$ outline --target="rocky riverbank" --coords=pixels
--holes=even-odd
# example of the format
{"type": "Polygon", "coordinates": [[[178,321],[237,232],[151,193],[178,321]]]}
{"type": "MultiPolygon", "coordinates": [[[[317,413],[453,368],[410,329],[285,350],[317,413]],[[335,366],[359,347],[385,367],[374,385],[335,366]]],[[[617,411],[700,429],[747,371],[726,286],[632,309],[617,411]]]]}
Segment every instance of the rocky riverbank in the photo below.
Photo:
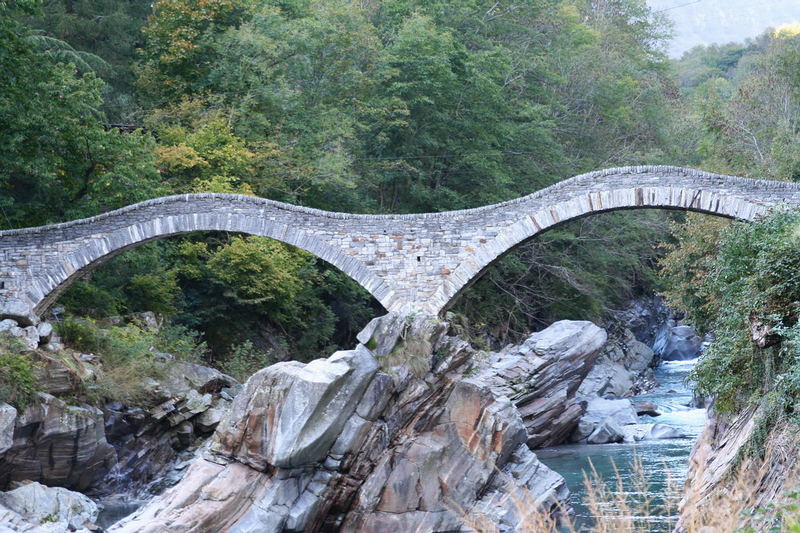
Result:
{"type": "MultiPolygon", "coordinates": [[[[511,530],[520,519],[512,496],[523,493],[544,510],[568,509],[568,491],[562,477],[539,462],[535,449],[573,441],[598,443],[647,438],[655,429],[636,426],[636,407],[626,398],[653,385],[654,352],[623,326],[609,333],[589,322],[562,321],[501,352],[481,352],[450,332],[448,324],[434,317],[389,315],[373,320],[359,336],[360,346],[311,363],[283,362],[257,372],[243,387],[217,370],[165,358],[166,378],[152,385],[150,407],[128,407],[117,402],[100,406],[71,404],[68,384],[51,376],[71,375],[58,365],[70,366],[63,354],[49,356],[49,392],[40,394],[39,402],[18,413],[8,405],[0,409],[0,422],[13,437],[0,442],[0,486],[6,489],[0,507],[15,531],[27,531],[41,519],[15,504],[25,498],[19,494],[45,494],[56,503],[64,494],[49,493],[48,484],[84,492],[104,505],[115,498],[149,502],[133,514],[110,527],[110,531],[319,531],[446,530],[459,528],[465,513],[486,515],[503,530],[511,530]]],[[[49,531],[63,531],[81,518],[56,512],[49,531]]],[[[80,515],[89,529],[103,519],[93,501],[80,515]]],[[[86,373],[102,363],[88,354],[72,354],[86,373]]]]}

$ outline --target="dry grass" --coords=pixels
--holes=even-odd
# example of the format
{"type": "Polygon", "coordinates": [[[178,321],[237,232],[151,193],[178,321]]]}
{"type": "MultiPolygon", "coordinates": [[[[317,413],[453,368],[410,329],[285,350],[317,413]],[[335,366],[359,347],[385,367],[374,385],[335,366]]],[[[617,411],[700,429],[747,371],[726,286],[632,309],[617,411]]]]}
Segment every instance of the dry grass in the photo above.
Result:
{"type": "MultiPolygon", "coordinates": [[[[717,489],[706,495],[690,488],[683,493],[675,479],[669,479],[666,494],[662,494],[657,504],[652,497],[644,467],[639,459],[631,465],[634,481],[626,485],[620,472],[615,468],[615,481],[610,487],[593,468],[584,477],[586,495],[583,503],[596,519],[594,525],[578,528],[562,509],[556,509],[556,515],[561,515],[560,521],[554,518],[553,510],[543,509],[537,504],[533,495],[510,485],[509,496],[521,520],[516,531],[522,533],[648,533],[655,532],[653,518],[667,516],[677,520],[680,506],[680,523],[675,531],[681,533],[752,533],[771,532],[800,533],[800,466],[796,465],[795,457],[799,449],[796,440],[789,448],[791,466],[784,478],[782,472],[777,494],[773,483],[766,483],[770,476],[775,477],[774,467],[777,454],[787,454],[785,443],[769,448],[762,462],[747,461],[742,464],[735,475],[727,477],[717,489]],[[765,494],[765,485],[773,486],[772,494],[765,494]]],[[[499,530],[489,517],[478,512],[464,513],[463,525],[473,531],[483,533],[497,533],[499,530]]],[[[695,479],[704,479],[705,457],[696,457],[695,479]]]]}

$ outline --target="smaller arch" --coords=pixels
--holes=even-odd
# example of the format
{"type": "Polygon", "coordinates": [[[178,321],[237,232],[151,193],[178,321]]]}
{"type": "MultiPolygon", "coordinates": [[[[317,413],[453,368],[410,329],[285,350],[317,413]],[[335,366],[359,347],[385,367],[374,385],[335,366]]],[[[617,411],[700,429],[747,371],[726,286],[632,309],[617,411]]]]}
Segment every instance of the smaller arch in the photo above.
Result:
{"type": "Polygon", "coordinates": [[[163,216],[121,227],[106,233],[79,240],[77,248],[61,255],[57,262],[35,277],[27,290],[27,296],[33,304],[33,312],[39,316],[76,280],[116,256],[126,251],[155,240],[198,231],[220,231],[241,233],[271,238],[300,248],[324,260],[338,268],[361,285],[385,307],[392,302],[394,294],[385,282],[370,271],[359,261],[303,229],[250,214],[229,213],[188,213],[163,216]]]}

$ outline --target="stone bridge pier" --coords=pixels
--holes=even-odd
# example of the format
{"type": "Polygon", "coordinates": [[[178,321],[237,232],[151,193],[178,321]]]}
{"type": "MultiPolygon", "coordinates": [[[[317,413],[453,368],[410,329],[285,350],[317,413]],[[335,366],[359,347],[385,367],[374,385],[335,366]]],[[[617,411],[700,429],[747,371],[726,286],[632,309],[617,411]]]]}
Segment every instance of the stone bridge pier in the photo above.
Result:
{"type": "Polygon", "coordinates": [[[302,248],[339,268],[371,293],[388,311],[441,313],[479,274],[511,249],[553,226],[594,213],[624,209],[656,208],[688,210],[751,221],[775,206],[800,204],[799,184],[732,177],[676,167],[644,166],[612,169],[577,176],[518,199],[470,210],[406,215],[370,215],[327,212],[254,197],[223,194],[190,194],[154,199],[86,219],[46,226],[0,232],[0,318],[11,317],[24,324],[33,323],[74,281],[111,258],[148,241],[191,232],[215,230],[265,236],[302,248]]]}

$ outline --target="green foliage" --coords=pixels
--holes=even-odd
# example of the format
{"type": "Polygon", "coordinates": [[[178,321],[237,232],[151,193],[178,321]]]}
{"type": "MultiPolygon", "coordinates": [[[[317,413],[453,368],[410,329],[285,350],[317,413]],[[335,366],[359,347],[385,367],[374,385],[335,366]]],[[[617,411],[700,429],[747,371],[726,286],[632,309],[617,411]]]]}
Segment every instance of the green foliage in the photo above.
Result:
{"type": "Polygon", "coordinates": [[[277,362],[275,355],[268,351],[264,352],[257,349],[251,341],[247,340],[240,344],[234,346],[230,353],[221,366],[222,371],[232,376],[239,381],[243,383],[254,373],[259,370],[277,362]]]}
{"type": "Polygon", "coordinates": [[[124,402],[129,405],[148,405],[152,400],[152,388],[149,380],[162,378],[167,369],[168,361],[159,360],[156,352],[166,352],[181,360],[199,362],[205,354],[206,348],[198,333],[177,325],[168,325],[156,331],[145,330],[134,324],[102,328],[94,320],[68,318],[57,324],[57,330],[66,345],[74,349],[99,355],[102,360],[102,367],[95,381],[84,384],[87,395],[92,399],[110,399],[124,402]]]}
{"type": "MultiPolygon", "coordinates": [[[[13,78],[6,101],[0,81],[0,113],[11,110],[10,127],[0,135],[0,186],[8,225],[28,225],[87,215],[159,194],[207,191],[252,194],[315,207],[354,212],[413,212],[471,207],[523,195],[579,172],[615,164],[672,162],[690,149],[671,144],[690,137],[670,120],[672,88],[662,47],[669,28],[639,0],[607,2],[537,0],[517,5],[482,6],[470,0],[395,0],[363,4],[338,1],[158,0],[145,24],[147,5],[112,1],[54,0],[37,16],[12,25],[6,42],[19,48],[0,65],[13,78]],[[146,127],[147,133],[122,134],[102,128],[109,117],[125,116],[146,127]],[[97,74],[67,64],[69,52],[76,59],[90,52],[105,59],[113,72],[97,67],[97,74]],[[139,99],[147,105],[140,108],[131,93],[134,75],[139,99]],[[143,43],[136,67],[132,68],[135,43],[143,43]]],[[[342,273],[303,252],[267,240],[206,234],[146,245],[114,259],[68,291],[63,300],[71,312],[93,317],[153,310],[205,335],[213,360],[249,339],[257,346],[287,345],[288,355],[305,360],[353,341],[354,334],[380,309],[375,301],[342,273]]],[[[563,227],[550,233],[543,246],[526,248],[507,258],[470,292],[461,307],[474,324],[484,317],[497,338],[512,336],[564,316],[597,318],[607,307],[652,284],[653,241],[665,235],[662,220],[646,217],[643,230],[622,218],[563,227]]]]}
{"type": "Polygon", "coordinates": [[[5,333],[0,336],[0,401],[10,404],[18,409],[22,409],[36,400],[36,396],[39,391],[36,373],[37,365],[28,353],[24,353],[23,346],[20,341],[5,333]]]}
{"type": "Polygon", "coordinates": [[[800,211],[779,211],[760,221],[751,223],[737,222],[722,230],[716,256],[702,260],[704,253],[716,245],[700,242],[702,233],[687,224],[678,240],[684,246],[668,256],[666,266],[671,304],[681,306],[704,327],[714,332],[715,339],[692,374],[699,393],[716,397],[716,408],[725,412],[740,408],[751,397],[759,397],[775,387],[790,406],[799,398],[800,388],[793,388],[794,377],[800,370],[797,366],[797,345],[795,341],[800,293],[800,211]],[[753,342],[753,335],[764,336],[766,348],[758,348],[753,342]],[[689,263],[695,265],[688,276],[678,266],[689,263]],[[775,383],[775,377],[782,374],[782,378],[775,383]],[[698,308],[699,300],[706,300],[698,308]],[[781,340],[788,341],[774,347],[781,340]]]}

